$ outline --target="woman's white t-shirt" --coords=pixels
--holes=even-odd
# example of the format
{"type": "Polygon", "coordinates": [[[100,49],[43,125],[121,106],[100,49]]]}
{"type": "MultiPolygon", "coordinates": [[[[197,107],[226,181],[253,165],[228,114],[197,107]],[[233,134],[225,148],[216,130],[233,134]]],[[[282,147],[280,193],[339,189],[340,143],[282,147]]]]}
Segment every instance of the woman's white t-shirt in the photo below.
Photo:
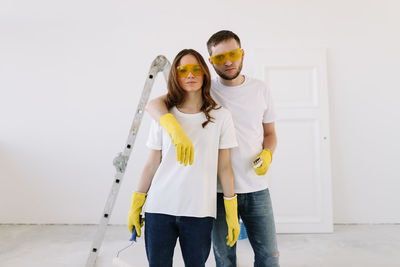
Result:
{"type": "Polygon", "coordinates": [[[146,145],[151,149],[162,150],[162,160],[153,178],[151,186],[149,190],[144,208],[145,212],[166,214],[177,216],[206,217],[216,217],[217,174],[218,158],[219,149],[225,149],[237,146],[233,121],[230,112],[226,109],[222,108],[215,110],[211,110],[209,114],[215,119],[207,124],[204,129],[201,124],[207,120],[203,112],[193,114],[181,113],[175,106],[170,111],[175,117],[194,146],[194,159],[193,164],[185,166],[177,161],[176,156],[176,149],[166,131],[153,119],[151,127],[146,145]]]}

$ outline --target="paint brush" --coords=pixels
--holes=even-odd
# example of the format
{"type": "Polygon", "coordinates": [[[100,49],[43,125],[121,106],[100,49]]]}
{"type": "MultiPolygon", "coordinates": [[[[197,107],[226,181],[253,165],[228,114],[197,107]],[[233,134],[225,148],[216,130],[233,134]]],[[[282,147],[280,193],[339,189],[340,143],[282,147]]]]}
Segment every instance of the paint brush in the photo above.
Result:
{"type": "MultiPolygon", "coordinates": [[[[124,261],[120,258],[119,259],[119,254],[126,249],[133,245],[134,242],[136,242],[137,234],[137,232],[135,227],[134,225],[131,237],[129,240],[130,242],[131,240],[131,244],[122,249],[118,251],[117,255],[113,259],[112,264],[113,262],[113,266],[120,267],[134,267],[134,266],[124,261]]],[[[139,220],[141,223],[142,219],[142,217],[140,214],[139,216],[139,220]]]]}

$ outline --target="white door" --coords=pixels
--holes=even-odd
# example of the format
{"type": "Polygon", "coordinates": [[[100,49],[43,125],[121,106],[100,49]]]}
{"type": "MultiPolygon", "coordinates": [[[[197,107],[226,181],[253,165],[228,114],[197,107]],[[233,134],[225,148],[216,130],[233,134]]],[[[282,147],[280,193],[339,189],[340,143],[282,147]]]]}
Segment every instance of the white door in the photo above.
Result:
{"type": "Polygon", "coordinates": [[[330,147],[327,78],[326,67],[326,49],[289,49],[285,48],[273,49],[264,48],[255,50],[254,72],[256,77],[264,81],[271,88],[275,103],[278,116],[276,123],[278,138],[278,144],[269,173],[270,188],[276,223],[278,233],[304,233],[333,232],[331,189],[330,158],[330,147]]]}

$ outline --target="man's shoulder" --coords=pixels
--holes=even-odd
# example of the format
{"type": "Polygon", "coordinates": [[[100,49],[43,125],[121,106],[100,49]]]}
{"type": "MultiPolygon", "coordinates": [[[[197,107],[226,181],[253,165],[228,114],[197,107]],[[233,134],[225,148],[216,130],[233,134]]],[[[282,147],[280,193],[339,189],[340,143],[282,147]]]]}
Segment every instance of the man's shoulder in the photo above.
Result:
{"type": "Polygon", "coordinates": [[[216,119],[223,119],[228,117],[231,116],[231,112],[226,108],[220,105],[217,105],[216,109],[213,109],[212,111],[212,115],[216,117],[216,119]]]}
{"type": "Polygon", "coordinates": [[[254,86],[260,88],[265,88],[267,87],[265,82],[257,78],[252,77],[248,76],[244,76],[246,77],[247,85],[248,86],[254,86]]]}
{"type": "Polygon", "coordinates": [[[210,87],[211,91],[217,88],[218,86],[217,78],[213,78],[212,80],[211,78],[211,89],[210,87]]]}
{"type": "Polygon", "coordinates": [[[224,107],[218,104],[217,105],[213,110],[212,108],[212,113],[217,114],[220,116],[226,114],[230,112],[224,107]]]}
{"type": "MultiPolygon", "coordinates": [[[[259,79],[247,75],[243,75],[245,76],[245,81],[243,85],[242,83],[242,88],[248,88],[248,93],[252,93],[250,91],[254,93],[254,91],[264,91],[262,92],[269,90],[268,87],[265,82],[259,79]]],[[[219,94],[224,92],[223,88],[216,77],[211,80],[211,90],[210,90],[213,97],[218,97],[219,94]]]]}

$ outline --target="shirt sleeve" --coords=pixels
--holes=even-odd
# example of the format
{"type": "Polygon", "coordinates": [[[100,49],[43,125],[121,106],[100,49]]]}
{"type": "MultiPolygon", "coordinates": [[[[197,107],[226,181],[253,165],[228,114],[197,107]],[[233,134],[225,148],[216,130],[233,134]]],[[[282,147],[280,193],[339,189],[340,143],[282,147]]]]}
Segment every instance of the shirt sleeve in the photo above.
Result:
{"type": "Polygon", "coordinates": [[[147,147],[151,149],[158,150],[162,150],[162,129],[159,123],[153,119],[152,119],[148,137],[146,144],[147,147]]]}
{"type": "Polygon", "coordinates": [[[219,149],[224,149],[231,148],[239,146],[238,145],[236,138],[235,129],[233,122],[233,120],[231,114],[228,110],[225,109],[226,113],[222,124],[221,132],[219,142],[219,149]]]}
{"type": "Polygon", "coordinates": [[[276,119],[276,113],[273,99],[271,93],[271,91],[268,87],[264,86],[263,95],[264,93],[264,99],[266,106],[263,117],[263,123],[270,123],[275,121],[276,119]]]}

